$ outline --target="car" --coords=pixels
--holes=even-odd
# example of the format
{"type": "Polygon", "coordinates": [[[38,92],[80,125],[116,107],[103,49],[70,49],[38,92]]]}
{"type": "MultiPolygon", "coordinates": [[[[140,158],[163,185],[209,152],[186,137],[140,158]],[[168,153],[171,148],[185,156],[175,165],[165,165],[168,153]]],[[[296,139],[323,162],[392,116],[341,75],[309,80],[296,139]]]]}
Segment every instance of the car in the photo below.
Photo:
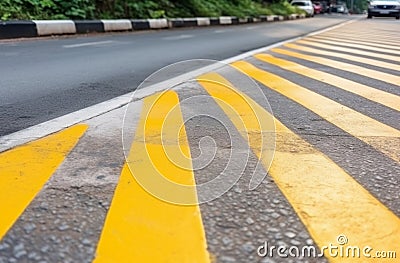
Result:
{"type": "Polygon", "coordinates": [[[328,6],[328,2],[326,1],[320,1],[321,6],[322,8],[321,13],[328,13],[329,11],[330,6],[328,6]]]}
{"type": "Polygon", "coordinates": [[[337,13],[348,14],[348,9],[346,5],[344,4],[338,4],[337,7],[337,13]]]}
{"type": "Polygon", "coordinates": [[[345,3],[339,2],[337,4],[333,4],[331,7],[331,12],[334,13],[348,14],[349,12],[347,7],[345,3]]]}
{"type": "Polygon", "coordinates": [[[373,17],[395,17],[396,19],[400,19],[400,1],[398,0],[374,0],[369,2],[369,4],[367,14],[367,18],[370,19],[373,17]]]}
{"type": "Polygon", "coordinates": [[[330,13],[330,1],[327,1],[324,0],[320,1],[320,3],[322,7],[322,13],[330,13]]]}
{"type": "Polygon", "coordinates": [[[323,13],[323,7],[321,3],[319,2],[314,2],[313,5],[314,10],[314,14],[319,14],[323,13]]]}
{"type": "Polygon", "coordinates": [[[309,0],[293,0],[291,3],[291,5],[298,7],[300,9],[304,10],[307,14],[308,17],[313,17],[314,15],[314,8],[312,2],[309,0]]]}
{"type": "Polygon", "coordinates": [[[336,9],[337,13],[344,13],[345,9],[343,5],[336,5],[336,9]]]}

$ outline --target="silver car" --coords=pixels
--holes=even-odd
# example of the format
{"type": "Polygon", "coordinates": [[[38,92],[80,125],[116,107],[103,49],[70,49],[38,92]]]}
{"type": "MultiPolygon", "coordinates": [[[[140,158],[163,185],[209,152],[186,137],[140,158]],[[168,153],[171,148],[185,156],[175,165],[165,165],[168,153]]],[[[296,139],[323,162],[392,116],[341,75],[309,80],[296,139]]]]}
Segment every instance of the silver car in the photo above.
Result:
{"type": "Polygon", "coordinates": [[[400,1],[398,0],[374,0],[369,2],[368,13],[368,14],[367,18],[378,17],[395,17],[396,19],[400,19],[400,1]]]}
{"type": "Polygon", "coordinates": [[[314,15],[314,8],[312,3],[311,0],[294,0],[290,2],[291,4],[292,5],[298,7],[300,9],[304,10],[307,14],[308,17],[313,17],[314,15]]]}

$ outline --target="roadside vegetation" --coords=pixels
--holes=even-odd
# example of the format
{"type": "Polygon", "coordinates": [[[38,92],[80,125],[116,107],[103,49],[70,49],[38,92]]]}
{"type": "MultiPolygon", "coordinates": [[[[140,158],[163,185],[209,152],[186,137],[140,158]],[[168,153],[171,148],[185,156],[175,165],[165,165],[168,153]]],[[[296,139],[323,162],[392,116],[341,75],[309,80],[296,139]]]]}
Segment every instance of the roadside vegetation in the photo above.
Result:
{"type": "Polygon", "coordinates": [[[235,16],[239,17],[267,15],[286,15],[302,12],[292,6],[285,0],[270,0],[266,1],[260,0],[153,0],[155,1],[147,0],[0,0],[0,20],[31,19],[108,19],[131,18],[157,18],[180,17],[203,17],[226,16],[235,16]]]}

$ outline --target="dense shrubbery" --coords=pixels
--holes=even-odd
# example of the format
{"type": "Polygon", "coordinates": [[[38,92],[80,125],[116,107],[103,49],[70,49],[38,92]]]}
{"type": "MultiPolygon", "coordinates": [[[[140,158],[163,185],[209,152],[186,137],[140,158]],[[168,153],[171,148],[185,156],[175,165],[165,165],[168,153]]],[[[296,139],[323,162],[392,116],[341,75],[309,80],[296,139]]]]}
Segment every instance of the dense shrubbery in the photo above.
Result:
{"type": "Polygon", "coordinates": [[[297,11],[284,0],[271,0],[267,1],[257,0],[153,0],[52,0],[0,0],[0,19],[4,20],[17,19],[68,19],[131,18],[149,18],[172,17],[216,16],[226,15],[239,17],[275,14],[285,15],[296,12],[297,11]]]}
{"type": "Polygon", "coordinates": [[[95,17],[95,6],[93,0],[73,0],[69,1],[59,0],[0,0],[0,17],[2,20],[13,19],[44,19],[83,18],[95,17]]]}

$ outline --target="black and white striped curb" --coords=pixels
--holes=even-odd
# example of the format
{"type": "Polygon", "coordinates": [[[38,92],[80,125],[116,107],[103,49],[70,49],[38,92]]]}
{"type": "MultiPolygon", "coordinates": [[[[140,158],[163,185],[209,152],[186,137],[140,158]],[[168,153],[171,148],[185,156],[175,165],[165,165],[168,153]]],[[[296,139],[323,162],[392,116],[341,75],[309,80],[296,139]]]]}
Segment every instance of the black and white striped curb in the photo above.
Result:
{"type": "Polygon", "coordinates": [[[186,27],[208,26],[215,25],[230,25],[261,22],[268,22],[299,19],[305,17],[305,15],[293,14],[288,16],[262,16],[258,18],[247,18],[227,17],[229,16],[212,18],[203,17],[199,18],[183,18],[161,19],[142,19],[94,20],[43,20],[21,21],[6,21],[0,22],[0,39],[20,38],[46,36],[52,35],[75,34],[84,34],[84,33],[125,31],[159,29],[186,27]]]}

